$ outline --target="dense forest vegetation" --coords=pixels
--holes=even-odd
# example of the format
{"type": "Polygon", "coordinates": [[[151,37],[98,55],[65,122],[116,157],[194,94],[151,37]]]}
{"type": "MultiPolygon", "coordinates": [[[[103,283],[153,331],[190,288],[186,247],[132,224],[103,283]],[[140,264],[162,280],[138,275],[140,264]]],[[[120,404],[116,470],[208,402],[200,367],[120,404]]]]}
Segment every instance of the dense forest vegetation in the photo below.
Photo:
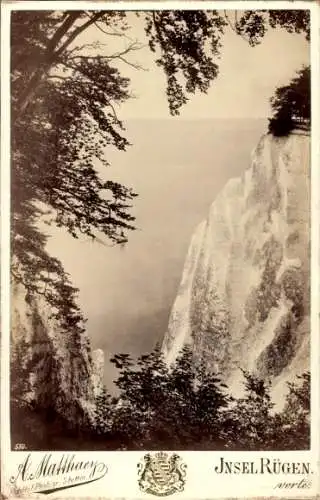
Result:
{"type": "Polygon", "coordinates": [[[12,393],[12,429],[13,443],[25,442],[28,449],[96,449],[137,450],[141,449],[202,450],[281,450],[308,449],[310,426],[310,373],[304,373],[289,385],[285,403],[281,412],[274,411],[274,404],[270,395],[270,383],[248,372],[243,372],[243,393],[237,397],[232,396],[228,388],[222,381],[221,375],[206,371],[204,366],[195,366],[191,349],[186,346],[172,368],[167,367],[158,349],[135,360],[127,354],[117,354],[111,359],[120,372],[115,382],[118,389],[118,396],[112,396],[104,390],[97,398],[94,418],[87,428],[76,429],[56,414],[53,408],[45,412],[23,405],[12,393]]]}

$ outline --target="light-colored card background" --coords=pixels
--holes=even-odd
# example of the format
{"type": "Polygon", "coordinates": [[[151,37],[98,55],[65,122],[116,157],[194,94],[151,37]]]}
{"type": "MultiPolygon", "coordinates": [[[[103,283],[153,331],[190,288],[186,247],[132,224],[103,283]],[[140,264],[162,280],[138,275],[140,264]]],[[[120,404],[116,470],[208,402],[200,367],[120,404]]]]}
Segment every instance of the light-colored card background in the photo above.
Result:
{"type": "MultiPolygon", "coordinates": [[[[174,495],[181,498],[280,497],[315,497],[319,492],[319,360],[319,222],[319,108],[319,7],[317,3],[295,2],[294,8],[310,8],[312,13],[311,34],[312,100],[312,178],[311,183],[312,195],[312,221],[311,232],[312,250],[311,259],[312,281],[312,296],[311,313],[312,321],[311,344],[312,406],[311,451],[299,452],[227,452],[181,452],[180,455],[188,466],[187,480],[184,492],[174,495]],[[228,460],[260,460],[261,456],[286,461],[309,461],[312,465],[312,487],[307,490],[274,490],[274,484],[282,479],[291,479],[269,475],[247,476],[243,475],[218,477],[213,472],[213,468],[222,454],[228,460]]],[[[8,2],[2,8],[2,68],[2,112],[1,135],[2,150],[1,163],[1,275],[2,309],[1,414],[2,490],[5,495],[12,495],[8,489],[9,479],[16,471],[26,454],[22,452],[10,452],[8,383],[9,363],[8,353],[9,341],[9,225],[10,157],[9,138],[10,134],[9,89],[9,22],[10,10],[15,8],[34,9],[42,8],[57,9],[71,8],[64,2],[8,2]]],[[[96,459],[107,464],[108,472],[103,479],[94,483],[51,495],[58,498],[84,497],[117,498],[154,498],[139,491],[137,480],[137,464],[144,455],[140,452],[77,452],[77,459],[96,459]]],[[[222,9],[228,4],[228,8],[244,9],[257,8],[273,8],[276,3],[277,7],[286,9],[292,7],[292,3],[286,2],[201,2],[165,2],[165,8],[195,8],[222,9]]],[[[139,8],[145,9],[155,8],[155,3],[147,2],[108,4],[100,2],[71,2],[81,9],[112,7],[124,9],[139,8]]],[[[39,452],[32,452],[32,460],[37,461],[44,455],[39,452]]],[[[52,455],[60,457],[62,452],[57,452],[52,455]]]]}

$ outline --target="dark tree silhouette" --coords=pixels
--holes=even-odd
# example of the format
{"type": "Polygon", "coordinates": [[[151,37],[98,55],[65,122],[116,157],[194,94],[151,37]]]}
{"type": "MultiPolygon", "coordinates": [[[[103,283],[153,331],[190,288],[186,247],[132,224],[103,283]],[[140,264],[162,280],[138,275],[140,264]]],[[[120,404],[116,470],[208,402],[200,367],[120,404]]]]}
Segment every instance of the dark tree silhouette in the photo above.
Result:
{"type": "Polygon", "coordinates": [[[194,365],[192,348],[185,346],[170,369],[165,363],[158,347],[152,352],[133,359],[129,354],[116,354],[111,360],[118,370],[115,384],[118,389],[118,396],[111,396],[105,389],[96,397],[95,415],[90,424],[77,428],[61,417],[53,407],[43,410],[20,400],[22,382],[16,379],[27,367],[22,358],[25,345],[14,353],[14,362],[21,362],[21,371],[13,370],[12,391],[12,421],[13,443],[25,442],[29,449],[47,449],[49,444],[54,449],[94,449],[139,450],[144,449],[203,450],[279,450],[308,449],[310,428],[310,373],[305,373],[288,385],[289,389],[283,410],[274,413],[274,404],[270,395],[270,383],[248,372],[243,372],[244,395],[233,397],[219,374],[209,371],[199,363],[194,365]]]}
{"type": "Polygon", "coordinates": [[[118,408],[115,414],[113,432],[123,442],[126,449],[145,448],[166,449],[170,448],[183,449],[194,446],[200,449],[204,447],[217,447],[219,442],[219,422],[221,423],[220,410],[228,405],[229,398],[219,376],[215,374],[200,374],[200,368],[195,367],[193,361],[193,354],[190,348],[185,346],[172,369],[167,367],[158,348],[152,353],[140,356],[135,364],[128,355],[120,361],[120,356],[116,356],[111,360],[119,368],[120,373],[116,383],[120,390],[118,408]]]}
{"type": "Polygon", "coordinates": [[[311,97],[310,74],[310,67],[305,67],[298,72],[296,77],[292,79],[288,85],[280,87],[276,90],[275,94],[271,101],[272,108],[274,113],[273,117],[269,121],[269,132],[276,136],[288,135],[294,128],[301,128],[306,129],[310,126],[311,112],[311,97]]]}
{"type": "Polygon", "coordinates": [[[286,397],[286,403],[282,412],[277,415],[276,425],[282,430],[282,439],[279,431],[278,444],[284,449],[308,449],[310,445],[310,409],[311,381],[310,372],[305,372],[301,375],[296,377],[294,381],[288,384],[289,391],[286,397]]]}
{"type": "Polygon", "coordinates": [[[246,450],[269,449],[273,448],[274,431],[272,409],[274,405],[271,399],[270,392],[270,382],[243,370],[245,392],[244,396],[237,399],[233,407],[229,408],[226,430],[225,430],[228,443],[227,447],[246,450]],[[235,433],[239,436],[235,440],[235,433]]]}
{"type": "Polygon", "coordinates": [[[274,412],[274,404],[270,395],[271,383],[243,370],[244,395],[237,398],[231,396],[228,387],[223,384],[219,375],[194,364],[192,350],[186,346],[181,352],[176,361],[169,369],[164,363],[161,353],[158,349],[149,354],[140,356],[136,361],[127,354],[116,355],[111,360],[119,369],[119,376],[115,382],[120,391],[118,398],[111,399],[107,394],[101,396],[97,412],[98,418],[96,431],[103,439],[106,446],[127,450],[141,449],[244,450],[268,450],[307,449],[309,444],[310,408],[310,373],[305,373],[293,382],[288,384],[289,390],[283,410],[279,412],[274,412]],[[101,407],[106,417],[101,419],[101,407]]]}
{"type": "Polygon", "coordinates": [[[238,20],[236,12],[235,14],[233,27],[234,31],[246,39],[252,47],[260,43],[265,35],[269,27],[273,28],[280,27],[285,29],[290,33],[303,33],[308,41],[310,40],[310,12],[307,10],[255,10],[246,11],[238,20]]]}

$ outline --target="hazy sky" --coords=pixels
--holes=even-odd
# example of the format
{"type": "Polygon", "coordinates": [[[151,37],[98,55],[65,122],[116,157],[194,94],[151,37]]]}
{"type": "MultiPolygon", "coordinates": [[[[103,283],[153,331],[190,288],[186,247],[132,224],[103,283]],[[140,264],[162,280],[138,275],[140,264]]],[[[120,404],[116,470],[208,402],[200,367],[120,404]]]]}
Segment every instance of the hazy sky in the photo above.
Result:
{"type": "MultiPolygon", "coordinates": [[[[145,48],[133,54],[130,59],[141,64],[149,71],[137,71],[127,65],[121,66],[124,76],[130,77],[132,91],[137,95],[118,109],[119,117],[123,119],[127,127],[127,136],[133,145],[127,152],[105,151],[111,165],[105,173],[106,177],[131,187],[139,193],[132,212],[136,217],[137,232],[129,234],[129,242],[125,248],[109,247],[87,241],[74,240],[60,231],[53,231],[48,250],[61,259],[75,284],[80,288],[79,300],[88,319],[88,330],[94,347],[103,348],[108,360],[114,352],[138,352],[150,350],[165,331],[171,306],[178,287],[189,242],[196,225],[207,216],[209,206],[230,177],[241,175],[250,163],[250,154],[262,133],[266,132],[266,117],[270,115],[269,99],[277,86],[288,83],[302,64],[308,64],[309,50],[308,45],[302,36],[291,35],[283,31],[270,30],[260,46],[252,48],[230,29],[224,39],[220,63],[220,73],[207,95],[195,95],[183,109],[180,117],[170,118],[165,97],[165,79],[153,61],[153,55],[145,48]],[[229,118],[230,122],[218,118],[229,118]]],[[[131,14],[133,26],[131,36],[145,43],[140,20],[131,14]]],[[[121,50],[120,45],[109,46],[110,53],[121,50]]],[[[106,379],[110,378],[110,366],[106,363],[106,379]]]]}
{"type": "MultiPolygon", "coordinates": [[[[112,166],[107,169],[108,178],[132,187],[139,194],[131,211],[136,218],[137,231],[128,233],[129,241],[124,248],[118,246],[108,247],[85,240],[75,240],[61,230],[56,232],[49,245],[50,252],[62,260],[74,283],[80,290],[79,297],[81,306],[88,319],[87,327],[94,348],[103,348],[108,360],[114,352],[130,352],[135,354],[150,351],[166,331],[170,309],[176,295],[182,272],[185,257],[192,234],[196,227],[208,214],[209,206],[230,177],[239,176],[250,164],[250,154],[264,131],[267,124],[262,120],[216,120],[135,120],[127,122],[127,134],[134,145],[125,152],[107,156],[112,166]]],[[[106,366],[106,373],[108,377],[110,367],[106,366]]]]}

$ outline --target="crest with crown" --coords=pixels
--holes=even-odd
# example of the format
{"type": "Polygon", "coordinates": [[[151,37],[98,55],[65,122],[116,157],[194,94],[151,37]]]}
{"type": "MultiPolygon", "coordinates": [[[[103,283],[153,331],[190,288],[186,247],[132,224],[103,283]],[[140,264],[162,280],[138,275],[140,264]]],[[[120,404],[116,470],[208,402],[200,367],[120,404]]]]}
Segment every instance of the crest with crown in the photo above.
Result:
{"type": "Polygon", "coordinates": [[[184,464],[180,456],[175,453],[171,454],[161,451],[154,454],[147,453],[138,464],[138,483],[140,488],[143,492],[159,496],[166,496],[174,493],[183,491],[185,483],[186,469],[186,464],[184,464]]]}

